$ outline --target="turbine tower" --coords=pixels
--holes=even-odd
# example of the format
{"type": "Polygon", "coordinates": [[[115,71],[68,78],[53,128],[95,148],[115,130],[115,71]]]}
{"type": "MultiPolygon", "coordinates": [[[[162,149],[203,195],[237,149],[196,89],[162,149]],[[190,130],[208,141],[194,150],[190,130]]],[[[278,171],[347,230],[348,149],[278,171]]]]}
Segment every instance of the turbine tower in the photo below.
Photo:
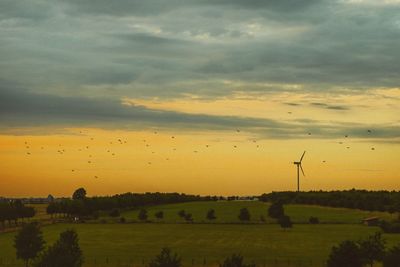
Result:
{"type": "Polygon", "coordinates": [[[306,151],[304,151],[299,161],[297,163],[296,161],[292,163],[295,164],[297,167],[297,192],[301,191],[300,190],[300,172],[299,172],[301,168],[301,171],[303,175],[304,176],[305,176],[301,163],[306,151]]]}

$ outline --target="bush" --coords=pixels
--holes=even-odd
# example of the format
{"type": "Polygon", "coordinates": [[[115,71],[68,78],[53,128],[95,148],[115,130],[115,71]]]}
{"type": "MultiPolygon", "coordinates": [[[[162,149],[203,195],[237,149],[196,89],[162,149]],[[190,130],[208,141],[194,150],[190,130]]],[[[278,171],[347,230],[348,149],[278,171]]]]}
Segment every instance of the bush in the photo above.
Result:
{"type": "Polygon", "coordinates": [[[158,219],[162,219],[164,216],[164,215],[163,211],[159,211],[155,213],[155,217],[158,219]]]}
{"type": "Polygon", "coordinates": [[[83,262],[83,255],[78,243],[78,238],[77,233],[73,230],[67,230],[61,233],[58,241],[47,249],[34,264],[35,267],[78,267],[82,266],[83,262]]]}
{"type": "Polygon", "coordinates": [[[260,221],[263,222],[267,221],[266,220],[264,216],[265,215],[261,215],[260,217],[260,221]]]}
{"type": "Polygon", "coordinates": [[[269,208],[268,211],[268,216],[270,216],[272,218],[278,219],[284,215],[284,211],[283,207],[282,202],[278,201],[280,202],[273,202],[269,208]]]}
{"type": "Polygon", "coordinates": [[[386,233],[400,233],[400,222],[393,222],[381,221],[380,224],[380,228],[386,233]]]}
{"type": "Polygon", "coordinates": [[[16,253],[17,259],[21,259],[25,261],[26,266],[28,266],[29,261],[35,258],[44,247],[45,241],[43,240],[42,233],[39,227],[38,223],[30,223],[24,225],[20,230],[15,237],[14,246],[16,249],[16,253]]]}
{"type": "Polygon", "coordinates": [[[119,221],[121,222],[119,223],[126,223],[126,219],[124,217],[120,217],[119,221]]]}
{"type": "Polygon", "coordinates": [[[251,216],[250,217],[250,213],[247,208],[242,208],[240,211],[238,218],[242,221],[249,221],[251,216]]]}
{"type": "Polygon", "coordinates": [[[181,210],[178,212],[178,216],[182,218],[184,218],[186,214],[187,213],[183,210],[181,210]]]}
{"type": "Polygon", "coordinates": [[[255,264],[244,264],[243,260],[243,256],[242,256],[239,254],[232,254],[231,256],[226,258],[223,263],[218,266],[223,267],[255,267],[255,264]]]}
{"type": "Polygon", "coordinates": [[[193,221],[192,214],[188,213],[186,213],[184,219],[188,222],[192,222],[193,221]]]}
{"type": "Polygon", "coordinates": [[[383,267],[400,267],[400,244],[390,249],[385,255],[383,261],[383,267]]]}
{"type": "Polygon", "coordinates": [[[138,217],[139,220],[143,221],[147,220],[148,217],[147,212],[145,209],[141,209],[139,212],[138,217]]]}
{"type": "Polygon", "coordinates": [[[309,223],[312,224],[319,224],[319,219],[316,217],[311,216],[309,219],[309,223]]]}
{"type": "Polygon", "coordinates": [[[292,228],[292,224],[291,220],[289,216],[284,215],[282,216],[278,219],[279,226],[280,225],[283,229],[292,228]]]}
{"type": "Polygon", "coordinates": [[[215,210],[213,209],[209,209],[207,213],[206,218],[209,220],[214,220],[216,219],[215,210]]]}
{"type": "Polygon", "coordinates": [[[177,256],[177,254],[172,255],[170,249],[168,248],[164,248],[160,251],[162,252],[154,258],[154,259],[150,261],[149,266],[150,267],[179,267],[182,265],[181,262],[181,258],[177,256]]]}
{"type": "Polygon", "coordinates": [[[363,267],[364,263],[361,250],[357,243],[353,241],[347,241],[349,240],[341,242],[338,247],[335,246],[333,247],[328,259],[327,264],[328,267],[363,267]]]}
{"type": "Polygon", "coordinates": [[[120,211],[117,209],[113,209],[109,214],[110,217],[119,217],[120,215],[120,211]]]}

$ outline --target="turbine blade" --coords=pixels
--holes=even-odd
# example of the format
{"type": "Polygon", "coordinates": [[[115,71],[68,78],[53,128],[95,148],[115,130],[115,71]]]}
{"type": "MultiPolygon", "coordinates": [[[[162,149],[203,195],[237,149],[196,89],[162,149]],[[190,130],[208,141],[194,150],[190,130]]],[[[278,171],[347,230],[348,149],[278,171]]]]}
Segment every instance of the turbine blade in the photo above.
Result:
{"type": "Polygon", "coordinates": [[[305,175],[305,174],[301,164],[299,164],[301,170],[303,174],[304,177],[305,175]]]}
{"type": "Polygon", "coordinates": [[[301,157],[300,162],[300,164],[302,160],[306,152],[307,151],[304,151],[301,157]]]}

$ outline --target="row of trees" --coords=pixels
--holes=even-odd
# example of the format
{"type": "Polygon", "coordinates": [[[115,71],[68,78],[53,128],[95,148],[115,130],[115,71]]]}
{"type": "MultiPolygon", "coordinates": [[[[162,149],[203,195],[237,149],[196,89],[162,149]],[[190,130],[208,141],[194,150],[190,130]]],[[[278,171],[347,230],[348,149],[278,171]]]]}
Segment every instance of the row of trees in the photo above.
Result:
{"type": "Polygon", "coordinates": [[[178,203],[196,201],[211,201],[218,200],[218,197],[214,197],[208,196],[204,197],[197,195],[190,195],[175,193],[146,193],[142,194],[136,193],[127,193],[113,196],[93,197],[87,197],[86,192],[84,188],[80,188],[74,192],[72,199],[68,199],[57,202],[51,202],[47,208],[47,213],[51,215],[82,217],[95,215],[99,211],[108,210],[133,208],[151,205],[156,205],[178,203]]]}
{"type": "Polygon", "coordinates": [[[25,263],[26,267],[28,267],[30,262],[32,262],[32,266],[37,267],[80,267],[83,263],[83,255],[79,245],[77,233],[73,230],[67,230],[61,233],[59,239],[52,245],[45,249],[45,243],[38,223],[34,222],[33,223],[25,224],[20,230],[15,237],[14,244],[17,259],[22,259],[25,263]]]}
{"type": "Polygon", "coordinates": [[[8,202],[9,201],[0,202],[0,224],[2,228],[6,228],[6,223],[8,220],[8,224],[11,228],[12,225],[17,226],[18,224],[18,220],[21,219],[29,218],[34,217],[35,213],[35,211],[33,207],[29,207],[24,205],[21,201],[17,200],[16,201],[8,202]]]}
{"type": "Polygon", "coordinates": [[[400,266],[400,244],[386,251],[386,243],[379,232],[366,238],[358,241],[347,240],[342,242],[337,246],[333,247],[327,262],[327,267],[354,267],[373,266],[375,262],[382,262],[384,267],[396,267],[400,266]]]}
{"type": "Polygon", "coordinates": [[[286,203],[311,204],[334,207],[355,208],[363,210],[374,211],[387,211],[391,213],[400,212],[400,191],[375,191],[359,190],[351,189],[353,190],[337,191],[320,191],[298,192],[286,191],[288,192],[273,192],[260,196],[261,201],[273,202],[280,201],[286,203]]]}

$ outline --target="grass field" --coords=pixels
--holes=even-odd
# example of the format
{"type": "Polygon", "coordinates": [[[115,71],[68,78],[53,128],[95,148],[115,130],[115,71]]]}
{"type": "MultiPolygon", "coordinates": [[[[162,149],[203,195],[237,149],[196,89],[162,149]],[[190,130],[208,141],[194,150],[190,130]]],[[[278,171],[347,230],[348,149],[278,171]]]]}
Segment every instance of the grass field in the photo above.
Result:
{"type": "MultiPolygon", "coordinates": [[[[154,216],[155,211],[164,211],[164,219],[161,221],[172,223],[184,221],[177,214],[181,209],[193,215],[194,222],[208,222],[206,219],[206,214],[209,209],[214,209],[217,217],[214,223],[236,223],[240,222],[238,216],[240,209],[245,207],[249,209],[251,216],[251,222],[260,222],[260,216],[264,216],[267,223],[275,223],[273,219],[269,218],[267,214],[269,203],[254,201],[219,201],[215,202],[193,202],[147,207],[148,214],[151,221],[158,221],[154,216]]],[[[310,216],[315,216],[319,218],[321,223],[336,223],[359,224],[363,218],[374,216],[378,216],[384,219],[391,219],[391,214],[384,212],[371,212],[351,209],[323,207],[308,205],[284,205],[285,214],[289,215],[294,223],[307,223],[310,216]]],[[[129,221],[137,221],[138,213],[138,209],[124,212],[120,215],[124,217],[129,221]]]]}
{"type": "MultiPolygon", "coordinates": [[[[57,239],[60,232],[68,228],[73,228],[77,230],[86,261],[85,267],[98,266],[143,266],[166,245],[182,257],[184,266],[215,266],[227,256],[232,253],[241,253],[247,259],[256,263],[260,266],[323,266],[333,245],[347,239],[359,239],[380,230],[376,227],[369,227],[359,224],[362,218],[376,215],[390,220],[391,216],[387,213],[367,212],[358,210],[302,205],[285,205],[285,211],[292,219],[296,223],[292,229],[284,231],[267,216],[267,211],[269,204],[255,201],[220,201],[216,202],[195,202],[148,207],[149,219],[155,221],[154,215],[155,211],[164,211],[165,217],[161,223],[128,223],[124,224],[116,223],[56,224],[43,227],[44,235],[48,245],[57,239]],[[238,215],[240,209],[245,207],[250,210],[252,224],[239,224],[238,215]],[[181,209],[193,214],[195,223],[185,223],[176,215],[181,209]],[[217,218],[216,222],[212,224],[201,224],[208,221],[204,217],[209,208],[215,209],[217,218]],[[322,224],[316,225],[305,224],[310,216],[318,216],[322,224]],[[264,224],[259,223],[261,214],[265,217],[268,223],[264,224]]],[[[0,234],[0,266],[23,266],[22,262],[15,261],[15,251],[12,245],[15,232],[0,234]]],[[[390,234],[385,234],[384,238],[388,241],[389,246],[400,243],[400,235],[390,234]]],[[[123,216],[130,222],[138,221],[137,216],[138,210],[124,211],[123,216]]],[[[37,206],[38,211],[35,218],[39,220],[46,220],[45,206],[37,206]]],[[[98,220],[106,219],[111,222],[117,220],[106,216],[98,220]]]]}
{"type": "MultiPolygon", "coordinates": [[[[278,225],[272,224],[261,225],[185,224],[58,224],[43,228],[45,239],[51,244],[65,228],[73,228],[77,230],[87,263],[85,266],[94,266],[95,260],[98,266],[104,265],[108,257],[109,266],[118,266],[118,262],[126,263],[131,261],[137,265],[141,265],[159,252],[162,247],[167,246],[182,256],[185,265],[192,265],[192,259],[195,265],[202,265],[205,258],[207,265],[214,265],[228,255],[235,252],[243,255],[248,259],[263,266],[264,262],[273,264],[276,260],[288,267],[288,259],[295,267],[300,261],[304,265],[321,266],[326,259],[332,246],[345,239],[359,239],[375,232],[378,228],[355,225],[295,225],[293,229],[284,232],[278,225]]],[[[0,259],[10,259],[14,257],[15,252],[12,246],[12,241],[15,233],[0,234],[0,259]]],[[[390,246],[400,242],[400,235],[383,235],[390,246]]]]}

